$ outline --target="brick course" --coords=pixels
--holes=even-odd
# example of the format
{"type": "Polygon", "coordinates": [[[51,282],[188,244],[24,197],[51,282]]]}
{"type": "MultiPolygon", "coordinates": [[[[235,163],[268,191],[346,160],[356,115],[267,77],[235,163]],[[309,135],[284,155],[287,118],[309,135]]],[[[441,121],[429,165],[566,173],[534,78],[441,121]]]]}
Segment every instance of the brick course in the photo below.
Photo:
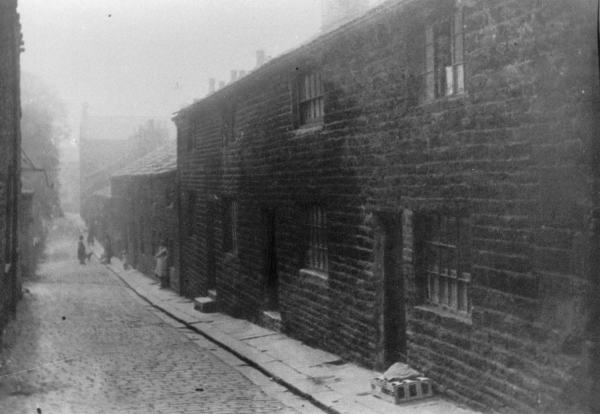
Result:
{"type": "Polygon", "coordinates": [[[362,18],[270,62],[248,76],[178,113],[178,165],[183,204],[194,193],[195,206],[182,206],[182,228],[195,227],[184,239],[182,257],[187,296],[206,295],[209,288],[217,287],[219,307],[230,314],[257,321],[265,307],[266,230],[260,212],[268,207],[276,211],[275,240],[282,330],[290,335],[364,365],[381,367],[385,332],[385,264],[381,262],[382,234],[389,226],[376,226],[377,216],[395,217],[401,237],[400,271],[405,305],[408,362],[434,379],[443,393],[476,406],[506,412],[585,412],[591,403],[593,340],[595,333],[588,323],[598,306],[590,297],[595,290],[593,254],[595,237],[589,220],[598,204],[594,186],[598,179],[595,161],[598,100],[596,10],[592,1],[465,1],[466,94],[420,102],[419,77],[422,70],[425,22],[452,6],[452,1],[419,1],[391,1],[362,18]],[[472,308],[469,317],[458,317],[424,304],[419,219],[435,211],[466,213],[471,231],[472,280],[468,289],[472,308]],[[298,72],[320,69],[325,91],[325,117],[322,127],[295,129],[292,84],[298,72]],[[307,246],[306,213],[313,202],[326,210],[329,268],[326,277],[304,269],[307,246]],[[224,252],[223,210],[231,199],[238,202],[238,252],[224,252]],[[224,143],[221,120],[230,107],[235,107],[234,141],[224,143]],[[209,276],[211,255],[215,262],[216,287],[209,276]]]}

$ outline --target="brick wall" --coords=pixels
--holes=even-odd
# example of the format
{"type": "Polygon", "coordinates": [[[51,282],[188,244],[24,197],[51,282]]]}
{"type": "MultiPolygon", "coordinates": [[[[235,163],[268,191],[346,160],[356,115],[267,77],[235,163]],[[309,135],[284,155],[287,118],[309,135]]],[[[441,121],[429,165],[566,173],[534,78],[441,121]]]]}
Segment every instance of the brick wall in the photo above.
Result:
{"type": "Polygon", "coordinates": [[[394,329],[386,319],[390,312],[386,260],[395,263],[404,305],[394,311],[405,315],[406,361],[436,380],[439,391],[477,407],[509,412],[586,412],[592,384],[590,347],[595,334],[588,323],[596,305],[589,295],[595,287],[590,259],[593,237],[590,217],[597,204],[593,187],[598,178],[594,162],[598,101],[596,10],[592,1],[464,1],[466,94],[430,100],[421,100],[426,23],[453,9],[448,1],[387,2],[382,9],[277,59],[238,82],[181,111],[175,119],[178,128],[179,170],[182,195],[182,228],[188,228],[181,256],[188,296],[205,295],[211,283],[217,287],[219,305],[225,312],[258,321],[267,301],[265,289],[267,232],[264,220],[264,209],[276,211],[275,239],[282,329],[292,336],[367,366],[384,367],[387,332],[394,329]],[[471,283],[468,290],[470,309],[467,316],[445,311],[427,302],[422,253],[424,234],[422,220],[433,213],[464,215],[468,224],[471,283]],[[321,71],[325,93],[325,118],[322,126],[295,129],[293,79],[316,68],[321,71]],[[326,274],[306,270],[307,212],[315,202],[326,209],[329,268],[326,274]],[[224,252],[224,210],[231,201],[238,202],[237,252],[224,252]],[[381,250],[393,232],[401,246],[391,260],[381,250]],[[232,143],[225,121],[233,106],[235,113],[232,143]],[[210,281],[211,245],[217,282],[210,281]]]}

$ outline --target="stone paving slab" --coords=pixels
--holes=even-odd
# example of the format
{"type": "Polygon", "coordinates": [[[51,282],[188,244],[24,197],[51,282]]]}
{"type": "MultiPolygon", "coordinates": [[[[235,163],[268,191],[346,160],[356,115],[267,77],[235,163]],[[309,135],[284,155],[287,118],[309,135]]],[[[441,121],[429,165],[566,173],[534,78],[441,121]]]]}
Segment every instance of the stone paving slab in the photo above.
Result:
{"type": "Polygon", "coordinates": [[[267,351],[270,347],[272,342],[276,341],[287,340],[291,339],[285,335],[272,331],[274,334],[270,336],[265,336],[244,340],[244,343],[261,351],[267,351]]]}
{"type": "MultiPolygon", "coordinates": [[[[232,329],[227,332],[233,337],[240,340],[247,340],[257,338],[267,337],[267,336],[271,337],[277,333],[253,324],[249,322],[241,326],[236,329],[232,329]]],[[[234,327],[232,324],[232,328],[234,327]]]]}

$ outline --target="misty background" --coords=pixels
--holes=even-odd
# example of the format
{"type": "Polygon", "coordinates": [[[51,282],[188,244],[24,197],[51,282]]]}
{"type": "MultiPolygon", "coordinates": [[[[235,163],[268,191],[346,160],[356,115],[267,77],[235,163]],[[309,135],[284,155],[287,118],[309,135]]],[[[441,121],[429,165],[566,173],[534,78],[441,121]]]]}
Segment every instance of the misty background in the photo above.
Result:
{"type": "MultiPolygon", "coordinates": [[[[267,56],[275,57],[318,34],[321,26],[321,0],[20,0],[19,4],[25,44],[21,60],[21,69],[43,80],[64,102],[72,139],[76,139],[82,103],[89,102],[89,113],[95,116],[115,115],[150,116],[169,119],[171,113],[207,95],[209,77],[229,83],[231,70],[253,70],[256,65],[256,50],[264,49],[267,56]]],[[[382,2],[377,0],[369,0],[369,7],[382,2]]]]}

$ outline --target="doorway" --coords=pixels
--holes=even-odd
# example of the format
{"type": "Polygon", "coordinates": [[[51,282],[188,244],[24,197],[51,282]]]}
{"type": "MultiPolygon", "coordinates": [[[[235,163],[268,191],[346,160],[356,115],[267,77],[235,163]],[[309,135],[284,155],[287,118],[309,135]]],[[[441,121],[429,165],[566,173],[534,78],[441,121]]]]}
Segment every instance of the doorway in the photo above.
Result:
{"type": "Polygon", "coordinates": [[[382,283],[382,289],[380,297],[380,351],[377,364],[381,369],[386,369],[395,362],[406,362],[406,349],[407,345],[405,299],[405,286],[404,275],[402,270],[403,260],[402,214],[377,214],[375,252],[377,273],[379,273],[382,283]]]}
{"type": "Polygon", "coordinates": [[[277,268],[276,245],[276,210],[271,208],[262,209],[263,223],[265,232],[264,261],[264,281],[265,303],[266,310],[275,311],[279,310],[279,281],[277,268]]]}
{"type": "Polygon", "coordinates": [[[207,291],[211,290],[215,290],[217,286],[216,269],[215,244],[215,228],[217,220],[216,219],[216,206],[214,202],[209,201],[207,204],[206,240],[207,246],[206,250],[207,254],[206,261],[207,265],[206,274],[207,275],[206,284],[207,291]]]}

